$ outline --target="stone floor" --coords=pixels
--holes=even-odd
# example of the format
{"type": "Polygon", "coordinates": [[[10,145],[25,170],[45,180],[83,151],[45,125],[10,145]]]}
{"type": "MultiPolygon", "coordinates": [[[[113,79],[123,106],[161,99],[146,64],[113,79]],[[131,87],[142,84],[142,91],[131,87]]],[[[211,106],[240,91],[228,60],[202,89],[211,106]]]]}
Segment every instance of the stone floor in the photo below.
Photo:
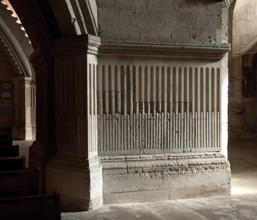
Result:
{"type": "MultiPolygon", "coordinates": [[[[217,197],[180,200],[146,203],[134,203],[118,205],[112,205],[104,206],[96,210],[89,212],[66,213],[62,213],[62,220],[132,220],[136,219],[143,220],[249,220],[257,219],[257,139],[231,139],[229,142],[229,160],[231,164],[232,176],[232,195],[228,197],[217,197]]],[[[27,151],[27,147],[24,147],[21,151],[26,157],[27,151]]]]}
{"type": "Polygon", "coordinates": [[[139,203],[119,205],[113,205],[105,206],[92,212],[68,213],[62,213],[62,220],[80,220],[84,219],[93,220],[136,220],[134,219],[143,220],[210,220],[244,220],[242,219],[252,220],[257,219],[257,194],[254,195],[225,197],[206,198],[200,199],[193,199],[170,201],[147,203],[139,203]]]}

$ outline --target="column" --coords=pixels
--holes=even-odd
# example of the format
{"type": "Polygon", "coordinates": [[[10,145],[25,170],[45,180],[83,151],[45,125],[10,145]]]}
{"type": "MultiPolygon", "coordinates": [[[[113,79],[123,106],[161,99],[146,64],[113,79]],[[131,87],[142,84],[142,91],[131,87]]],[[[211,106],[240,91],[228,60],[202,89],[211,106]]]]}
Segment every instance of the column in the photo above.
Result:
{"type": "MultiPolygon", "coordinates": [[[[54,94],[53,87],[54,65],[52,57],[50,53],[50,48],[46,47],[37,47],[34,51],[30,58],[32,64],[35,72],[36,78],[36,84],[37,94],[33,94],[33,99],[31,104],[33,107],[34,112],[37,105],[36,112],[36,119],[37,125],[36,140],[30,149],[30,159],[29,164],[30,168],[35,168],[40,167],[42,170],[42,181],[43,191],[45,191],[45,183],[46,179],[45,170],[45,164],[51,156],[55,154],[56,150],[55,142],[54,121],[54,94]]],[[[35,93],[35,85],[33,85],[33,93],[35,93]]],[[[33,116],[35,117],[35,111],[33,116]]],[[[35,122],[35,118],[33,119],[35,122]]]]}
{"type": "Polygon", "coordinates": [[[89,36],[79,36],[66,39],[60,39],[55,41],[53,53],[54,55],[54,102],[56,146],[56,154],[47,165],[46,176],[46,188],[48,193],[55,192],[61,194],[61,202],[62,210],[72,211],[87,210],[98,207],[102,205],[102,168],[98,157],[97,142],[97,105],[96,96],[97,64],[97,51],[100,43],[99,38],[87,35],[89,36]]]}

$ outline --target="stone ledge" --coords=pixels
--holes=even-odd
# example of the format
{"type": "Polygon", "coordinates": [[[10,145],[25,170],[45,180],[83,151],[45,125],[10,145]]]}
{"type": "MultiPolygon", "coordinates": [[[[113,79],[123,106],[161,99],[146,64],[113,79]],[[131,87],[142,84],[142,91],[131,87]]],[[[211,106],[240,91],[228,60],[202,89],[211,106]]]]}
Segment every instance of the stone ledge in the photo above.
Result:
{"type": "Polygon", "coordinates": [[[171,155],[147,155],[147,157],[135,156],[114,157],[114,158],[109,157],[108,159],[102,159],[103,171],[103,175],[131,175],[142,176],[146,175],[151,178],[154,176],[162,177],[167,176],[172,176],[187,175],[199,173],[209,173],[214,172],[218,170],[230,170],[230,166],[229,163],[222,154],[218,153],[211,154],[205,153],[207,154],[171,155]]]}
{"type": "Polygon", "coordinates": [[[100,38],[96,36],[94,36],[87,34],[89,35],[81,35],[73,37],[70,37],[55,39],[55,43],[54,48],[52,52],[54,56],[58,56],[75,55],[83,55],[90,54],[97,55],[98,53],[98,47],[100,46],[101,42],[100,38]]]}
{"type": "Polygon", "coordinates": [[[189,153],[185,154],[186,153],[174,154],[164,154],[144,155],[128,155],[108,156],[102,156],[101,159],[102,162],[122,161],[123,160],[130,161],[134,161],[139,160],[137,161],[142,161],[147,160],[145,161],[152,160],[172,160],[191,159],[196,159],[205,158],[203,159],[210,158],[224,158],[224,155],[221,153],[217,152],[211,153],[196,153],[198,154],[193,153],[189,153]]]}
{"type": "Polygon", "coordinates": [[[127,56],[160,57],[180,58],[187,59],[193,59],[216,60],[221,60],[230,49],[229,44],[224,43],[222,44],[215,44],[212,46],[191,46],[183,45],[179,46],[169,45],[142,44],[130,43],[119,43],[107,42],[103,42],[99,48],[99,55],[112,55],[127,56]]]}

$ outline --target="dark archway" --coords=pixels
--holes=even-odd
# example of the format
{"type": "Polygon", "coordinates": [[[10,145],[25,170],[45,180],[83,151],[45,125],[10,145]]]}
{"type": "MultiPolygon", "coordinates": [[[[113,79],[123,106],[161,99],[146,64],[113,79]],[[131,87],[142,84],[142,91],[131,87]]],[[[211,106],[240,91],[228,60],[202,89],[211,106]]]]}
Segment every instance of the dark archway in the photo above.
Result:
{"type": "MultiPolygon", "coordinates": [[[[156,196],[161,188],[167,199],[190,196],[209,195],[213,193],[228,194],[230,190],[230,169],[226,158],[227,142],[227,57],[228,46],[226,33],[227,25],[225,17],[230,1],[209,1],[204,4],[192,4],[192,10],[188,8],[184,0],[181,8],[180,0],[174,4],[167,1],[167,7],[154,1],[150,4],[146,3],[144,8],[135,1],[130,1],[128,8],[122,0],[117,7],[109,7],[112,2],[98,1],[101,29],[102,45],[98,36],[97,9],[95,0],[61,1],[9,0],[29,35],[34,51],[30,59],[34,68],[37,81],[37,139],[30,151],[30,167],[43,167],[43,185],[48,192],[56,191],[61,194],[62,209],[77,210],[91,209],[102,204],[104,190],[106,202],[113,202],[116,198],[120,201],[128,195],[130,199],[134,199],[134,191],[138,190],[149,199],[148,190],[156,196]],[[153,137],[160,142],[155,142],[151,152],[135,151],[135,155],[126,150],[132,146],[129,142],[133,135],[127,138],[126,148],[122,145],[116,148],[117,156],[111,154],[112,144],[105,142],[104,149],[109,152],[103,160],[105,176],[105,184],[103,188],[103,171],[98,155],[97,132],[97,77],[99,66],[103,74],[108,74],[103,91],[107,105],[112,104],[117,91],[117,100],[125,103],[124,111],[120,112],[121,124],[127,121],[127,115],[131,116],[129,121],[133,123],[135,119],[130,101],[133,93],[140,94],[139,90],[131,86],[133,81],[131,76],[136,73],[136,68],[145,78],[141,81],[142,87],[147,88],[146,96],[136,101],[135,106],[149,104],[150,108],[156,106],[153,111],[160,126],[172,121],[169,133],[165,133],[165,126],[157,132],[154,124],[150,125],[149,120],[138,131],[147,133],[146,125],[154,131],[153,137]],[[127,82],[122,87],[122,101],[118,94],[121,89],[115,89],[113,75],[120,71],[127,82]],[[169,93],[170,111],[170,120],[162,115],[167,109],[168,90],[163,90],[168,80],[171,96],[169,93]],[[189,34],[176,31],[181,28],[181,23],[186,30],[188,26],[195,29],[189,34]],[[161,138],[171,135],[175,143],[164,144],[161,138]],[[172,26],[165,21],[175,18],[177,22],[172,26]],[[190,128],[192,137],[189,142],[185,137],[190,128]],[[183,20],[190,10],[193,19],[183,20]],[[120,20],[113,20],[112,14],[120,14],[120,20]],[[169,16],[167,18],[159,15],[160,11],[169,16]],[[152,73],[153,78],[149,81],[148,73],[152,73]],[[122,37],[117,30],[123,28],[122,37]],[[170,75],[166,80],[160,76],[170,75]],[[194,103],[194,107],[190,108],[189,102],[194,103]],[[210,134],[213,128],[215,138],[210,134]],[[207,140],[212,136],[213,143],[207,140]],[[202,27],[206,25],[207,29],[203,31],[202,27]],[[185,181],[190,175],[191,181],[185,181]],[[199,17],[199,10],[204,16],[199,17]],[[111,102],[107,99],[112,94],[111,102]],[[173,9],[173,13],[169,13],[169,9],[173,9]],[[171,86],[172,79],[176,83],[171,86]],[[137,185],[129,184],[137,181],[137,185]],[[169,32],[176,33],[173,37],[169,32]],[[173,112],[173,103],[176,108],[173,112]],[[143,12],[144,18],[140,19],[143,12]],[[164,35],[160,34],[165,29],[164,35]],[[160,27],[160,23],[166,24],[160,27]],[[191,90],[193,94],[190,99],[191,90]],[[209,129],[207,133],[206,125],[209,129]],[[207,24],[211,21],[212,25],[207,24]],[[119,71],[118,66],[122,67],[119,71]]],[[[143,106],[141,112],[137,112],[139,120],[147,115],[152,118],[151,112],[146,112],[143,106]]],[[[123,131],[124,137],[132,133],[133,127],[125,125],[123,131]]],[[[143,140],[135,149],[146,147],[143,140]]],[[[112,117],[107,116],[113,123],[117,119],[116,115],[112,117]]],[[[109,137],[114,136],[112,131],[107,128],[109,137]]],[[[135,199],[141,199],[140,193],[135,199]]]]}
{"type": "Polygon", "coordinates": [[[6,0],[11,5],[25,29],[28,35],[34,50],[30,58],[35,72],[37,92],[37,109],[36,113],[37,121],[37,127],[36,140],[30,150],[30,168],[40,167],[43,171],[42,179],[43,191],[51,192],[56,191],[61,195],[62,209],[83,210],[102,205],[101,183],[102,179],[102,170],[97,155],[96,141],[97,135],[95,115],[88,112],[92,105],[96,106],[96,100],[92,99],[91,89],[87,85],[92,85],[96,90],[96,73],[95,69],[97,49],[93,49],[99,46],[98,32],[96,18],[96,8],[95,1],[56,1],[6,0]],[[81,108],[80,102],[74,102],[79,97],[85,100],[91,100],[91,102],[82,101],[86,104],[82,114],[76,110],[81,108]],[[91,178],[92,173],[96,173],[98,184],[94,183],[95,178],[91,178]],[[75,87],[75,83],[82,86],[79,90],[75,87]],[[95,133],[93,141],[90,132],[95,133]],[[101,190],[91,190],[97,187],[101,190]],[[73,179],[65,183],[69,178],[73,179]],[[93,76],[88,78],[88,74],[93,76]]]}
{"type": "MultiPolygon", "coordinates": [[[[1,81],[6,81],[10,84],[9,93],[11,98],[5,101],[2,99],[1,105],[2,107],[1,112],[2,126],[12,127],[12,138],[18,140],[31,140],[35,138],[35,131],[36,127],[35,122],[35,109],[34,100],[31,95],[35,93],[35,77],[34,72],[29,61],[29,57],[33,51],[33,49],[28,39],[24,30],[15,14],[11,10],[8,5],[0,4],[0,11],[1,15],[0,22],[0,41],[1,51],[7,59],[12,67],[12,73],[5,77],[1,73],[1,81]]],[[[2,62],[2,72],[5,73],[5,66],[2,62]]]]}

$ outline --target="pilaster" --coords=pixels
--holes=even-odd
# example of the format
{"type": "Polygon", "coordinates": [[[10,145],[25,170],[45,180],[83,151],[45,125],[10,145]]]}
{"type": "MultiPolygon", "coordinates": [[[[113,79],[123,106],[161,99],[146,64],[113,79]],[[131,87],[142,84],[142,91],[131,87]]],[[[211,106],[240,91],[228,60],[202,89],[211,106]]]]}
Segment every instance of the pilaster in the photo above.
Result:
{"type": "Polygon", "coordinates": [[[21,77],[17,78],[13,79],[15,85],[16,91],[14,94],[15,96],[15,124],[13,128],[13,136],[15,139],[26,140],[34,140],[35,138],[35,131],[36,127],[35,122],[35,110],[36,112],[35,105],[35,82],[29,77],[21,77]]]}
{"type": "Polygon", "coordinates": [[[57,39],[54,44],[53,54],[54,58],[54,84],[55,116],[56,154],[47,166],[47,192],[55,191],[61,195],[61,201],[62,209],[71,211],[80,210],[87,210],[101,206],[102,202],[102,168],[98,158],[97,139],[97,106],[96,95],[97,67],[98,63],[97,59],[98,47],[100,44],[99,38],[88,35],[62,39],[57,39]]]}
{"type": "MultiPolygon", "coordinates": [[[[34,68],[36,77],[36,86],[37,92],[36,97],[36,104],[34,99],[33,102],[33,106],[37,105],[36,112],[36,119],[37,125],[36,140],[30,149],[30,167],[32,168],[41,167],[43,171],[42,173],[45,174],[44,169],[45,163],[49,157],[54,154],[55,150],[55,143],[54,124],[53,95],[54,97],[53,88],[53,60],[48,47],[38,47],[31,56],[30,60],[34,68]]],[[[45,175],[43,178],[43,182],[45,182],[45,175]]]]}

